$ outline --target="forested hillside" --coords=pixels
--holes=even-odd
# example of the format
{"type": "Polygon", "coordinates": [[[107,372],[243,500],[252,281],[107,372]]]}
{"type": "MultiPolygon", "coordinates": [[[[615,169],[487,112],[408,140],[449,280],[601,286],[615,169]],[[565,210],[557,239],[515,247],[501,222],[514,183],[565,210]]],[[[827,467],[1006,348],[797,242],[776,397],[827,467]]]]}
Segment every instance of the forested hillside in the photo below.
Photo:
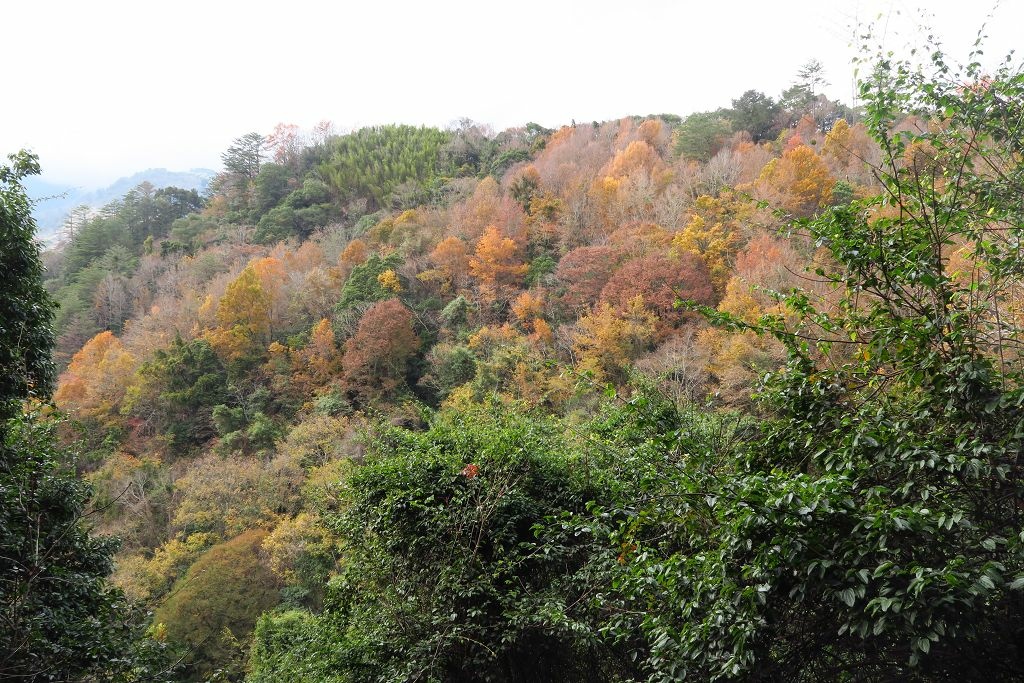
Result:
{"type": "Polygon", "coordinates": [[[448,129],[385,125],[337,134],[327,122],[308,132],[288,124],[235,139],[208,193],[141,185],[76,226],[64,245],[44,255],[46,288],[56,301],[54,359],[61,373],[52,401],[69,419],[48,429],[78,456],[75,470],[92,488],[92,533],[121,539],[109,574],[125,609],[149,610],[133,636],[136,680],[302,681],[1020,680],[1024,666],[1024,492],[1018,460],[1022,438],[1020,259],[1024,78],[1008,64],[994,74],[948,64],[937,49],[927,71],[889,58],[870,65],[856,110],[819,94],[823,69],[812,60],[778,99],[750,89],[719,111],[495,130],[468,120],[448,129]]]}

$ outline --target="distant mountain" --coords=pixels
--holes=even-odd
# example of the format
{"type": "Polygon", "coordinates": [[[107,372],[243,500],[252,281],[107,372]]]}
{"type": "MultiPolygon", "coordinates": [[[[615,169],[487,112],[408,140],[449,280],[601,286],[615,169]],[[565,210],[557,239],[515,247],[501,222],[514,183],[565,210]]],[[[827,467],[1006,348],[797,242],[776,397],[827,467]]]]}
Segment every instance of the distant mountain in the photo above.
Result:
{"type": "Polygon", "coordinates": [[[157,188],[173,186],[203,192],[217,172],[208,169],[198,168],[185,171],[171,171],[161,168],[142,171],[119,179],[107,187],[96,190],[88,190],[78,187],[51,183],[37,176],[27,178],[25,184],[29,196],[35,203],[33,214],[38,226],[38,236],[47,241],[54,239],[70,210],[84,204],[97,209],[119,198],[141,183],[147,181],[157,188]]]}

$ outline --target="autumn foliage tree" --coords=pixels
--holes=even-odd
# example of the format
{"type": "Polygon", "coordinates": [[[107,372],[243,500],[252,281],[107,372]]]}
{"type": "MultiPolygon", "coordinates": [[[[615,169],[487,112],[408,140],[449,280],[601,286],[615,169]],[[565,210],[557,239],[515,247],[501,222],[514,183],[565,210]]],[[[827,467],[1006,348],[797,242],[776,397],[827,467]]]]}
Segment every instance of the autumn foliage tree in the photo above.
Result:
{"type": "Polygon", "coordinates": [[[583,311],[596,302],[622,257],[620,250],[607,246],[587,246],[575,249],[569,252],[560,260],[554,276],[558,284],[557,295],[557,302],[569,315],[583,311]]]}
{"type": "Polygon", "coordinates": [[[606,302],[601,304],[591,313],[582,317],[579,321],[573,339],[573,352],[577,356],[579,369],[592,373],[597,381],[610,381],[620,384],[626,381],[628,364],[649,350],[654,340],[657,317],[646,308],[642,295],[637,295],[628,300],[623,308],[615,308],[606,302]]]}
{"type": "Polygon", "coordinates": [[[311,380],[315,386],[322,386],[339,373],[340,369],[340,358],[332,325],[329,320],[323,319],[313,327],[309,341],[301,353],[300,357],[311,380]]]}
{"type": "Polygon", "coordinates": [[[446,294],[463,289],[467,285],[470,262],[467,245],[460,238],[450,235],[439,242],[429,255],[430,262],[434,265],[433,269],[425,271],[419,275],[420,280],[437,282],[442,292],[446,294]]]}
{"type": "Polygon", "coordinates": [[[108,330],[95,336],[73,356],[67,371],[62,375],[54,399],[63,408],[74,412],[77,416],[99,418],[116,414],[136,365],[135,357],[124,348],[119,339],[108,330]]]}
{"type": "Polygon", "coordinates": [[[232,360],[244,356],[262,343],[268,340],[271,327],[269,314],[270,298],[254,269],[246,268],[228,287],[217,307],[216,317],[218,328],[209,334],[208,338],[212,346],[225,357],[232,360]]]}
{"type": "Polygon", "coordinates": [[[832,189],[835,182],[826,164],[814,150],[806,145],[798,145],[785,151],[780,158],[772,160],[763,170],[759,182],[771,192],[777,193],[779,197],[778,201],[785,210],[798,217],[807,217],[828,204],[831,198],[832,189]]]}
{"type": "Polygon", "coordinates": [[[366,401],[392,393],[403,382],[409,361],[419,348],[421,342],[413,330],[413,314],[397,299],[390,299],[376,304],[367,310],[361,319],[356,332],[346,343],[343,361],[343,378],[346,387],[361,400],[366,401]]]}
{"type": "Polygon", "coordinates": [[[674,304],[680,299],[694,301],[704,304],[712,303],[715,297],[711,279],[706,266],[700,257],[685,251],[676,258],[653,254],[628,261],[608,280],[601,293],[600,300],[622,311],[628,311],[635,296],[641,296],[647,309],[657,316],[659,331],[663,335],[669,328],[680,325],[686,314],[674,304]]]}
{"type": "Polygon", "coordinates": [[[481,299],[490,303],[507,301],[511,294],[522,281],[529,267],[520,258],[520,250],[515,241],[508,237],[503,237],[496,227],[492,226],[486,229],[483,235],[477,243],[475,252],[468,262],[471,275],[478,281],[481,299]]]}
{"type": "Polygon", "coordinates": [[[738,238],[731,226],[718,222],[710,224],[701,215],[694,215],[685,228],[673,237],[672,246],[677,253],[689,253],[700,257],[707,267],[715,289],[721,292],[730,275],[732,260],[735,255],[738,238]]]}

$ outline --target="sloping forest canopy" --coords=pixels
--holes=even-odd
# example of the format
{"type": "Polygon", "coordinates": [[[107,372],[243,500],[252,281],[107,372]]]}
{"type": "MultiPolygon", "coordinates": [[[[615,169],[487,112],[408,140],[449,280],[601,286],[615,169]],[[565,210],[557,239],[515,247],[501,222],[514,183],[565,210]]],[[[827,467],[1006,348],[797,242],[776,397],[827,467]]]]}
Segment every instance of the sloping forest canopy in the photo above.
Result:
{"type": "MultiPolygon", "coordinates": [[[[30,366],[9,388],[0,491],[41,491],[37,504],[3,512],[0,541],[24,572],[2,586],[11,638],[0,638],[0,676],[60,680],[277,681],[650,681],[1021,680],[1024,663],[1024,529],[1021,241],[1024,224],[1024,78],[1009,60],[994,72],[950,64],[934,46],[923,68],[888,57],[868,65],[856,110],[821,95],[822,66],[811,61],[779,100],[750,90],[719,111],[494,131],[467,120],[447,130],[391,125],[336,135],[327,123],[308,133],[289,125],[237,138],[208,194],[142,185],[100,211],[70,216],[62,245],[23,271],[36,299],[59,302],[30,366]],[[17,525],[57,495],[22,466],[28,453],[65,495],[50,536],[91,587],[33,606],[35,576],[52,574],[17,525]],[[60,374],[52,402],[68,418],[57,423],[46,404],[50,342],[60,374]],[[86,628],[78,603],[100,631],[88,652],[61,629],[86,628]]],[[[4,176],[12,200],[26,164],[4,176]]]]}

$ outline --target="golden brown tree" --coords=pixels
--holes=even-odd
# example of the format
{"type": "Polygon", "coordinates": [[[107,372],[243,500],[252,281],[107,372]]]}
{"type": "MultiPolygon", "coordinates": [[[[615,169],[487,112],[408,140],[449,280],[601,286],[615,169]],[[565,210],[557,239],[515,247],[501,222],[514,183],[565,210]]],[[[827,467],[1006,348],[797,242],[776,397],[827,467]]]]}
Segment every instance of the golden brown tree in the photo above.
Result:
{"type": "Polygon", "coordinates": [[[119,339],[109,331],[104,331],[92,338],[73,356],[68,368],[60,378],[54,401],[63,409],[73,413],[78,417],[108,420],[117,415],[119,406],[125,395],[126,389],[137,366],[134,356],[125,349],[119,339]]]}
{"type": "Polygon", "coordinates": [[[832,188],[835,182],[823,160],[809,146],[801,144],[786,151],[780,158],[772,160],[762,171],[759,183],[767,192],[770,200],[777,201],[783,209],[796,216],[803,217],[813,215],[818,209],[827,205],[831,198],[832,188]]]}
{"type": "Polygon", "coordinates": [[[577,330],[573,337],[573,351],[581,370],[592,372],[597,381],[611,381],[618,384],[627,380],[626,370],[629,363],[648,351],[653,343],[657,317],[645,307],[643,295],[637,295],[627,301],[623,309],[617,309],[607,303],[600,304],[595,310],[578,321],[577,330]]]}
{"type": "Polygon", "coordinates": [[[481,299],[486,302],[507,301],[511,295],[522,283],[528,267],[521,259],[519,246],[511,238],[502,236],[496,226],[489,226],[477,243],[475,252],[469,261],[469,269],[472,276],[477,280],[481,299]]]}

